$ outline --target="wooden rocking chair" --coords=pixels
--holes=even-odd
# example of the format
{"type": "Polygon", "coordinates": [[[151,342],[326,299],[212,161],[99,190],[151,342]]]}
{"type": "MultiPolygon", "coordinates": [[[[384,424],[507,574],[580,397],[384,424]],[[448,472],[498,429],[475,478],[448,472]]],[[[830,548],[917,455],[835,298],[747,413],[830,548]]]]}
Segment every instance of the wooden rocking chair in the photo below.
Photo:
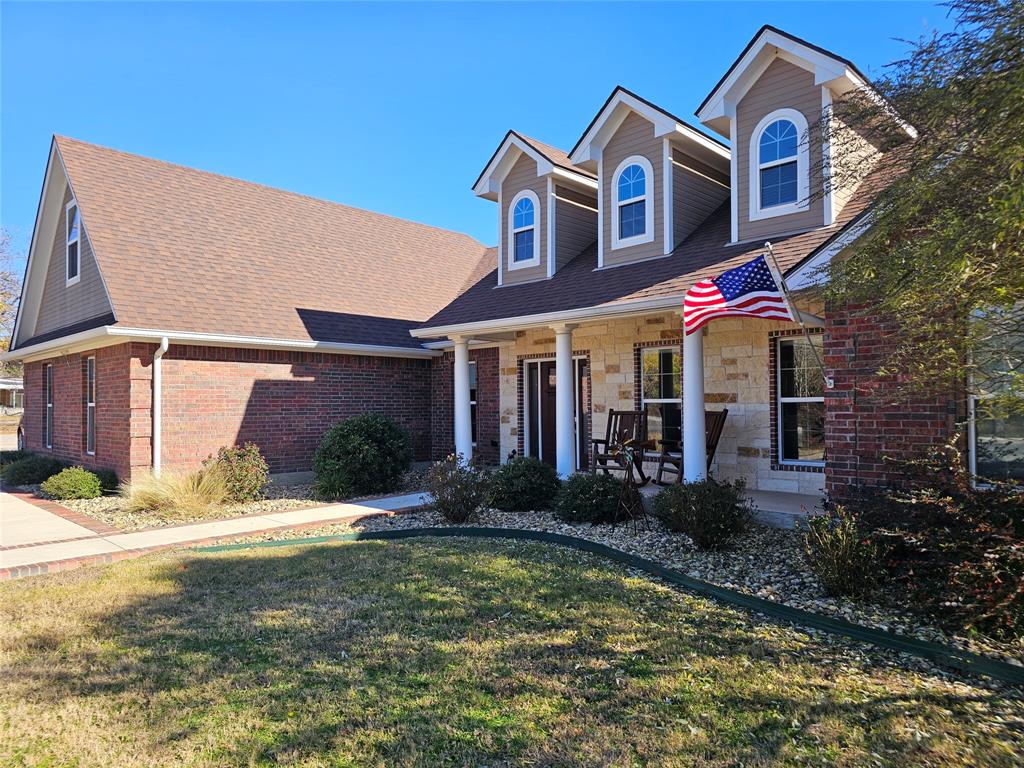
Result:
{"type": "Polygon", "coordinates": [[[641,483],[646,483],[648,479],[642,468],[642,458],[645,450],[653,446],[647,439],[647,415],[645,411],[629,411],[609,410],[605,439],[592,439],[593,459],[591,470],[595,475],[599,469],[607,475],[615,470],[625,472],[633,471],[627,465],[625,447],[632,447],[638,460],[634,461],[633,470],[639,470],[641,483]]]}
{"type": "MultiPolygon", "coordinates": [[[[659,442],[661,446],[661,453],[658,459],[658,468],[655,481],[658,484],[664,484],[662,479],[665,472],[675,473],[675,483],[682,482],[683,470],[682,444],[678,441],[669,441],[663,440],[659,442]]],[[[707,469],[710,469],[720,439],[723,431],[728,409],[724,409],[720,411],[705,411],[705,444],[707,460],[707,469]]]]}

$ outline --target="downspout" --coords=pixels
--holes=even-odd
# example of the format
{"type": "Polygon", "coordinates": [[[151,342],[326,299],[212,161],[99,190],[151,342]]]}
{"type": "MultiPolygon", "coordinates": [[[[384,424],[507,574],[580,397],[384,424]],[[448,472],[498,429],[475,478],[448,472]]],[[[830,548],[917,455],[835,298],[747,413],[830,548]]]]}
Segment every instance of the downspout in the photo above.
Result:
{"type": "Polygon", "coordinates": [[[153,368],[152,417],[153,421],[152,428],[152,470],[154,476],[159,477],[161,472],[161,421],[162,399],[162,358],[168,349],[170,340],[166,336],[161,338],[160,343],[153,357],[153,368]]]}

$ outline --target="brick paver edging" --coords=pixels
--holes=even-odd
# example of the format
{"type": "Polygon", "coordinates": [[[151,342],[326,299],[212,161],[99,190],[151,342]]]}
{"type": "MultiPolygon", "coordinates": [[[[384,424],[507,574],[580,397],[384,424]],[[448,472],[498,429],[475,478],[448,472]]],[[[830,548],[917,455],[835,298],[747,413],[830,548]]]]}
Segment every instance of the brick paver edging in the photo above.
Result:
{"type": "Polygon", "coordinates": [[[530,530],[466,526],[446,528],[415,528],[282,540],[201,547],[197,551],[213,553],[260,547],[277,547],[340,541],[394,540],[418,537],[504,538],[552,543],[599,555],[661,579],[672,585],[714,600],[795,624],[869,643],[892,650],[917,656],[960,671],[989,676],[1013,685],[1024,685],[1024,668],[950,646],[859,625],[843,620],[799,609],[692,578],[660,564],[593,541],[561,534],[530,530]]]}

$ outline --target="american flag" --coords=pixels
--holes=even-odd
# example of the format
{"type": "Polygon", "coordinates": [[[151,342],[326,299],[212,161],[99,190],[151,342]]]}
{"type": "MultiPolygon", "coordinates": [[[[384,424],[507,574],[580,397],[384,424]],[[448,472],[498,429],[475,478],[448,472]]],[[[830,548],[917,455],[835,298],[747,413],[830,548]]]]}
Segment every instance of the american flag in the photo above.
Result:
{"type": "Polygon", "coordinates": [[[769,319],[795,320],[779,283],[775,279],[763,254],[749,262],[728,271],[717,277],[699,281],[687,291],[684,302],[684,327],[686,335],[694,332],[712,319],[728,316],[748,316],[769,319]]]}

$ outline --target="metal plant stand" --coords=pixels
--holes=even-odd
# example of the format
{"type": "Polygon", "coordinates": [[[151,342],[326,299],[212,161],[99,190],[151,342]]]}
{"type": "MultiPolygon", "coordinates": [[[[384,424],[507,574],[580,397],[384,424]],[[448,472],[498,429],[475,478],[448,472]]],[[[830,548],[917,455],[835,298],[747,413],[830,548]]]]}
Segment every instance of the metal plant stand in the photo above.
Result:
{"type": "Polygon", "coordinates": [[[622,522],[632,522],[635,533],[641,524],[649,530],[649,524],[639,489],[649,483],[651,478],[644,472],[642,464],[645,450],[653,447],[653,440],[637,441],[629,440],[619,447],[617,453],[617,462],[623,467],[624,475],[615,514],[612,522],[614,526],[622,522]]]}

